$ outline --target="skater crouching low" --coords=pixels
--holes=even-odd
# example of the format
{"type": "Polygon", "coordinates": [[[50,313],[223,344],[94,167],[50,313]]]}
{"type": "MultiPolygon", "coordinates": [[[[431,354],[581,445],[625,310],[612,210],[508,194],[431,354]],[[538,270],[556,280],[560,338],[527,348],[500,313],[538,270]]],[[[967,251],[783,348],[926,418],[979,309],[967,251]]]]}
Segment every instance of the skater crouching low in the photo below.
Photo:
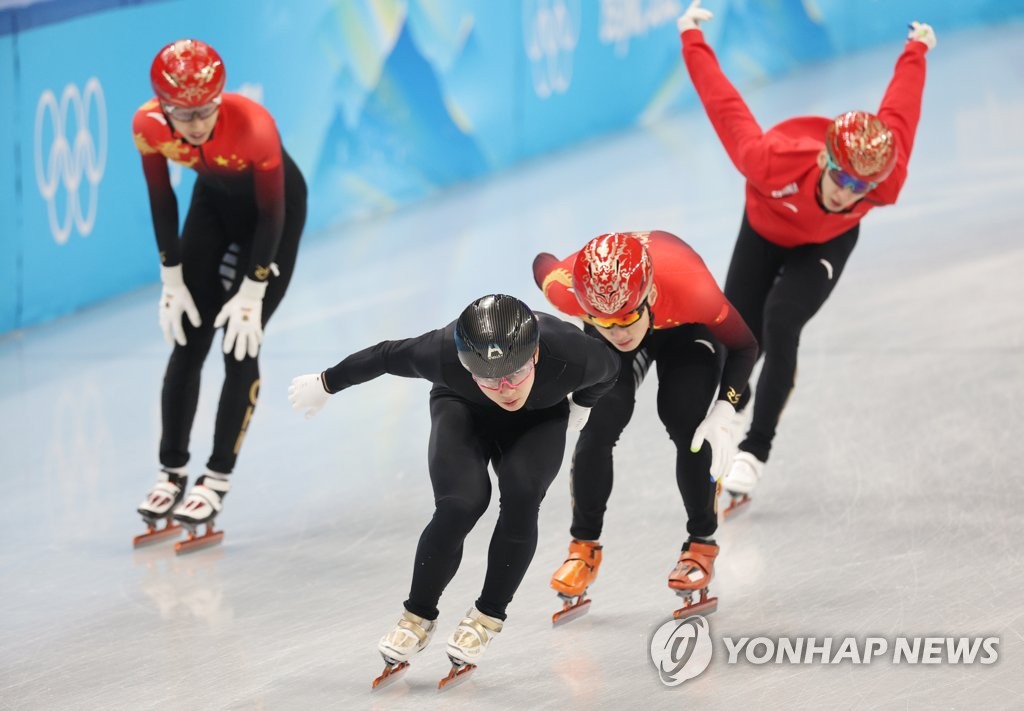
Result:
{"type": "Polygon", "coordinates": [[[585,593],[596,578],[604,550],[599,542],[613,478],[613,448],[633,415],[637,391],[652,363],[658,374],[657,412],[676,448],[675,476],[685,509],[687,534],[675,568],[669,575],[668,586],[684,598],[684,611],[713,611],[716,601],[706,596],[718,550],[714,537],[717,528],[716,481],[724,474],[733,445],[734,404],[757,357],[757,343],[750,329],[725,297],[698,254],[680,238],[662,231],[605,234],[592,239],[578,252],[562,260],[544,252],[534,260],[534,278],[550,302],[565,313],[582,319],[587,330],[621,361],[619,381],[596,406],[576,445],[571,472],[573,511],[569,555],[551,579],[551,586],[566,603],[552,618],[558,624],[587,611],[585,593]]]}
{"type": "Polygon", "coordinates": [[[432,427],[428,449],[428,468],[435,500],[434,516],[421,534],[416,552],[410,593],[396,626],[377,645],[387,667],[373,683],[375,688],[406,668],[411,658],[427,646],[435,632],[440,597],[459,567],[464,541],[489,504],[492,489],[487,465],[493,466],[500,494],[500,511],[491,541],[481,594],[448,639],[447,650],[453,669],[441,687],[475,668],[493,638],[502,631],[508,607],[536,551],[539,506],[563,459],[567,425],[581,429],[593,405],[615,384],[619,361],[603,344],[554,316],[532,312],[526,304],[511,296],[497,294],[483,297],[471,303],[454,323],[414,338],[384,342],[351,355],[325,372],[295,377],[288,394],[294,408],[312,417],[334,393],[385,374],[426,379],[433,383],[429,402],[432,427]]]}

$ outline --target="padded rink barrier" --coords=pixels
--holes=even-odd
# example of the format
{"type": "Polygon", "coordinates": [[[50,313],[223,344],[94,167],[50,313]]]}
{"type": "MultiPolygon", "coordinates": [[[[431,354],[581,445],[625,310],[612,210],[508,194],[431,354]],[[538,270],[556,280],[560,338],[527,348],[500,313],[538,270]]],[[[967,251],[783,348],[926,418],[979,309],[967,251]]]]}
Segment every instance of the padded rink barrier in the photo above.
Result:
{"type": "MultiPolygon", "coordinates": [[[[285,145],[301,166],[311,190],[308,232],[344,240],[344,224],[432,197],[451,185],[482,178],[531,158],[642,122],[652,122],[696,101],[680,60],[674,20],[685,8],[683,0],[523,0],[517,3],[479,3],[468,0],[308,0],[294,6],[268,0],[135,0],[65,0],[0,6],[0,236],[0,334],[36,324],[156,281],[158,264],[145,187],[129,128],[132,112],[151,95],[147,68],[159,47],[190,35],[212,43],[226,59],[229,91],[241,92],[265,104],[276,119],[285,145]]],[[[840,1],[753,3],[710,0],[705,4],[717,14],[706,30],[729,76],[739,85],[780,75],[796,67],[887,42],[900,43],[908,19],[926,19],[940,32],[1024,15],[1021,4],[997,2],[873,4],[869,14],[840,1]]],[[[180,205],[186,207],[193,179],[188,170],[175,169],[180,205]]]]}

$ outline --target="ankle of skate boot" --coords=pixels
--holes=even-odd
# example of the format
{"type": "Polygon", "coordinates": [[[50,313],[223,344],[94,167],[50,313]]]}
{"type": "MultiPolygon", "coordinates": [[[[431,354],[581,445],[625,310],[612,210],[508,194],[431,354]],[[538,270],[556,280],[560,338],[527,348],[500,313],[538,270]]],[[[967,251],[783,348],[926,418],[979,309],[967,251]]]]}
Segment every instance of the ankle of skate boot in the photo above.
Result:
{"type": "Polygon", "coordinates": [[[429,638],[436,625],[436,621],[423,618],[407,611],[405,611],[397,624],[398,628],[405,629],[417,636],[422,642],[429,638]]]}
{"type": "Polygon", "coordinates": [[[469,626],[481,633],[484,629],[490,634],[496,634],[502,631],[503,625],[503,620],[485,613],[474,607],[467,612],[467,615],[460,624],[469,626]]]}
{"type": "Polygon", "coordinates": [[[717,547],[717,544],[713,536],[709,537],[689,536],[689,537],[682,547],[682,552],[690,551],[691,545],[712,546],[717,547]]]}
{"type": "Polygon", "coordinates": [[[196,482],[196,487],[202,486],[216,495],[219,499],[223,499],[230,490],[230,483],[228,479],[213,475],[209,472],[199,477],[196,482]]]}
{"type": "Polygon", "coordinates": [[[167,475],[170,479],[182,479],[187,478],[187,466],[176,467],[172,467],[161,465],[160,468],[160,472],[167,475]]]}
{"type": "Polygon", "coordinates": [[[598,541],[590,541],[574,539],[570,543],[568,555],[563,564],[569,563],[575,561],[580,561],[592,568],[597,563],[593,563],[599,558],[602,547],[598,541]]]}
{"type": "Polygon", "coordinates": [[[167,474],[166,483],[179,489],[184,488],[187,484],[187,477],[183,475],[167,474]]]}

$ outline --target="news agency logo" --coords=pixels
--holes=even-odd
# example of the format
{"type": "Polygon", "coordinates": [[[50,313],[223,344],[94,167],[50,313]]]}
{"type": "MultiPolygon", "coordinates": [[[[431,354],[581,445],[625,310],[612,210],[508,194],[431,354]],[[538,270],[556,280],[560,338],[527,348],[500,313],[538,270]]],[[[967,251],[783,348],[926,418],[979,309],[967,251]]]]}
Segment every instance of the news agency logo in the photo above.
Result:
{"type": "Polygon", "coordinates": [[[653,635],[650,646],[651,658],[657,668],[661,682],[667,686],[675,686],[702,673],[709,666],[712,656],[712,644],[708,622],[703,616],[697,615],[680,620],[674,619],[662,625],[653,635]]]}
{"type": "Polygon", "coordinates": [[[40,194],[46,202],[51,233],[57,244],[66,244],[73,227],[83,236],[89,235],[94,227],[98,204],[99,185],[104,174],[107,151],[107,115],[102,87],[97,77],[91,77],[80,92],[76,84],[66,84],[58,101],[53,91],[46,89],[41,93],[36,109],[34,133],[35,173],[40,194]],[[88,197],[83,201],[81,192],[84,188],[88,197]]]}
{"type": "MultiPolygon", "coordinates": [[[[759,637],[722,638],[726,665],[745,663],[757,666],[772,664],[826,665],[887,663],[895,665],[991,665],[998,661],[1000,638],[992,636],[984,637],[900,636],[892,638],[870,636],[864,637],[759,637]]],[[[707,618],[696,615],[680,620],[670,620],[656,630],[650,641],[650,655],[662,683],[668,686],[676,686],[703,673],[711,663],[713,646],[707,618]]]]}
{"type": "Polygon", "coordinates": [[[895,665],[964,664],[992,664],[998,660],[999,637],[896,637],[891,640],[883,637],[850,637],[840,638],[822,637],[771,638],[762,636],[753,638],[743,637],[736,640],[724,636],[723,641],[728,655],[727,664],[737,664],[741,658],[751,664],[813,664],[832,665],[848,662],[865,665],[878,661],[886,661],[895,665]]]}

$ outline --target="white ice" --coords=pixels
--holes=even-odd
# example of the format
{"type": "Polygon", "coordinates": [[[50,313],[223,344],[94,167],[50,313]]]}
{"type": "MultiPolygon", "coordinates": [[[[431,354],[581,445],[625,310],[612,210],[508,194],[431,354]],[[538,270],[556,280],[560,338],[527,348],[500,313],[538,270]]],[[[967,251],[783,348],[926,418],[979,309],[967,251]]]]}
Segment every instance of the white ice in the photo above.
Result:
{"type": "MultiPolygon", "coordinates": [[[[654,378],[644,386],[634,419],[617,450],[617,477],[604,533],[605,559],[589,615],[555,630],[549,622],[558,602],[546,583],[568,544],[569,499],[567,462],[542,507],[540,544],[502,632],[469,682],[439,695],[435,682],[448,671],[442,641],[478,594],[497,500],[469,538],[460,571],[442,598],[439,638],[394,686],[370,693],[370,681],[382,668],[376,641],[396,620],[407,593],[416,541],[433,508],[425,462],[428,384],[388,377],[341,393],[308,423],[289,409],[285,391],[292,375],[317,371],[378,340],[415,335],[448,322],[475,296],[504,290],[546,309],[528,268],[537,251],[567,254],[601,231],[664,228],[688,239],[722,280],[742,213],[742,183],[699,108],[649,127],[599,139],[388,217],[340,229],[331,239],[308,239],[288,296],[266,333],[261,397],[220,522],[227,533],[222,547],[176,558],[168,544],[133,552],[130,539],[142,529],[134,508],[156,476],[160,384],[167,355],[156,322],[156,287],[0,340],[0,469],[6,486],[0,504],[0,707],[8,709],[422,709],[474,705],[478,708],[1024,708],[1024,513],[1022,398],[1024,394],[1024,206],[1024,27],[1018,24],[944,35],[929,59],[925,104],[908,182],[898,205],[871,213],[838,290],[804,332],[798,379],[767,471],[752,506],[718,531],[722,550],[712,588],[721,605],[709,619],[715,654],[709,670],[677,687],[663,686],[648,653],[649,640],[677,604],[665,583],[684,535],[683,509],[673,479],[673,450],[654,410],[654,378]],[[999,637],[996,664],[728,664],[722,638],[759,637],[999,637]]],[[[900,47],[892,45],[798,73],[745,94],[764,127],[788,116],[877,107],[900,47]]],[[[207,458],[222,367],[214,353],[209,361],[193,435],[193,476],[207,458]]]]}

